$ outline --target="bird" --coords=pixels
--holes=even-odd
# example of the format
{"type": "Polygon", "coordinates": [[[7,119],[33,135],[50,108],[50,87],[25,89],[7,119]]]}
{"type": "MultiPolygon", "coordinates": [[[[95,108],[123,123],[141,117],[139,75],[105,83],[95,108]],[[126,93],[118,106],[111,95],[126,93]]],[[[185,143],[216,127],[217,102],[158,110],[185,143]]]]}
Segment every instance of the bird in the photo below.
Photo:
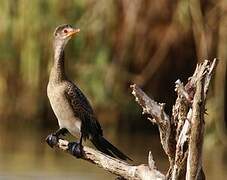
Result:
{"type": "Polygon", "coordinates": [[[66,75],[64,66],[65,56],[64,50],[69,40],[80,32],[80,28],[75,28],[68,24],[64,24],[57,27],[54,32],[53,50],[54,52],[54,62],[50,72],[49,81],[47,87],[47,94],[50,104],[55,115],[58,121],[59,128],[53,135],[58,138],[61,135],[65,135],[69,133],[76,137],[79,137],[79,141],[78,145],[82,148],[82,142],[86,140],[90,140],[97,149],[102,152],[110,156],[118,158],[126,161],[131,159],[123,153],[117,148],[104,138],[103,131],[99,122],[94,112],[90,103],[86,97],[82,92],[66,75]]]}

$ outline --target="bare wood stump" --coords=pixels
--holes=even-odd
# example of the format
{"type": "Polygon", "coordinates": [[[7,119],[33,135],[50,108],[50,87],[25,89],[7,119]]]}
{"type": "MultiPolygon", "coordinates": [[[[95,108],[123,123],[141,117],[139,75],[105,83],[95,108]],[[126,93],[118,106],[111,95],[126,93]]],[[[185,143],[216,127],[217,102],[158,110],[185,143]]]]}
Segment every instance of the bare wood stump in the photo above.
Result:
{"type": "Polygon", "coordinates": [[[160,179],[158,180],[170,179],[175,180],[179,179],[194,180],[206,179],[202,167],[202,152],[205,120],[204,119],[206,98],[211,78],[218,62],[215,58],[211,63],[207,60],[197,66],[193,75],[190,77],[185,86],[179,79],[175,82],[177,97],[175,104],[173,108],[171,117],[164,112],[164,103],[158,103],[151,99],[135,84],[130,86],[132,89],[132,93],[135,97],[136,102],[141,106],[144,114],[148,114],[151,122],[157,124],[159,128],[161,144],[169,160],[169,169],[167,174],[165,175],[156,168],[151,152],[149,152],[147,164],[135,165],[114,158],[88,147],[82,147],[82,153],[78,155],[70,149],[69,142],[62,139],[58,139],[53,143],[51,145],[56,148],[58,148],[75,156],[90,162],[97,166],[118,176],[122,179],[145,180],[153,180],[160,179]]]}

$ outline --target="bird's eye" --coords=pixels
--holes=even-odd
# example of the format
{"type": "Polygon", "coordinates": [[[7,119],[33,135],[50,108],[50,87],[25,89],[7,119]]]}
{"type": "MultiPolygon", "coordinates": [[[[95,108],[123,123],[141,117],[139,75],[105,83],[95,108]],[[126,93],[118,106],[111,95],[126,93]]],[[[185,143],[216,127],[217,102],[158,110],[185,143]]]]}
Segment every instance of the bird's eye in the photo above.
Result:
{"type": "Polygon", "coordinates": [[[63,32],[65,33],[68,33],[68,30],[66,29],[65,28],[63,32]]]}

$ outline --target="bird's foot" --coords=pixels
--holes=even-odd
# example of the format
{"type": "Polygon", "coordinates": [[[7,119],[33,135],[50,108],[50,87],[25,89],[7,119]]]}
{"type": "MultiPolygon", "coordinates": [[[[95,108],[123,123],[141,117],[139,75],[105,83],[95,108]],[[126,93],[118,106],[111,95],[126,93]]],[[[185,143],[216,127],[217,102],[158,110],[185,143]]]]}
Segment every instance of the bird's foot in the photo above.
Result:
{"type": "Polygon", "coordinates": [[[78,158],[81,158],[83,155],[83,145],[82,147],[81,143],[75,142],[70,142],[68,145],[68,149],[70,153],[74,156],[78,158]]]}
{"type": "Polygon", "coordinates": [[[47,136],[46,141],[49,146],[53,148],[58,142],[58,138],[59,139],[56,135],[52,134],[51,134],[47,136]]]}

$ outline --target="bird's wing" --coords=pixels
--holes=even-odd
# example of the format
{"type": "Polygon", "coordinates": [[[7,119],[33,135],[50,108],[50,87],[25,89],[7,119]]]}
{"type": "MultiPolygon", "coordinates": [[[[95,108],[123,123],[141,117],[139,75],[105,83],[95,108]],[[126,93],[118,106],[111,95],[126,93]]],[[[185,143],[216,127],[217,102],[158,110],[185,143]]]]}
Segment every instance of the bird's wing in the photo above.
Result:
{"type": "Polygon", "coordinates": [[[74,115],[80,119],[81,119],[82,122],[81,127],[81,131],[84,138],[89,138],[89,136],[102,135],[102,130],[100,125],[95,116],[92,108],[90,104],[85,96],[78,87],[73,84],[71,84],[66,88],[65,95],[66,97],[70,103],[71,106],[74,112],[74,115]]]}

